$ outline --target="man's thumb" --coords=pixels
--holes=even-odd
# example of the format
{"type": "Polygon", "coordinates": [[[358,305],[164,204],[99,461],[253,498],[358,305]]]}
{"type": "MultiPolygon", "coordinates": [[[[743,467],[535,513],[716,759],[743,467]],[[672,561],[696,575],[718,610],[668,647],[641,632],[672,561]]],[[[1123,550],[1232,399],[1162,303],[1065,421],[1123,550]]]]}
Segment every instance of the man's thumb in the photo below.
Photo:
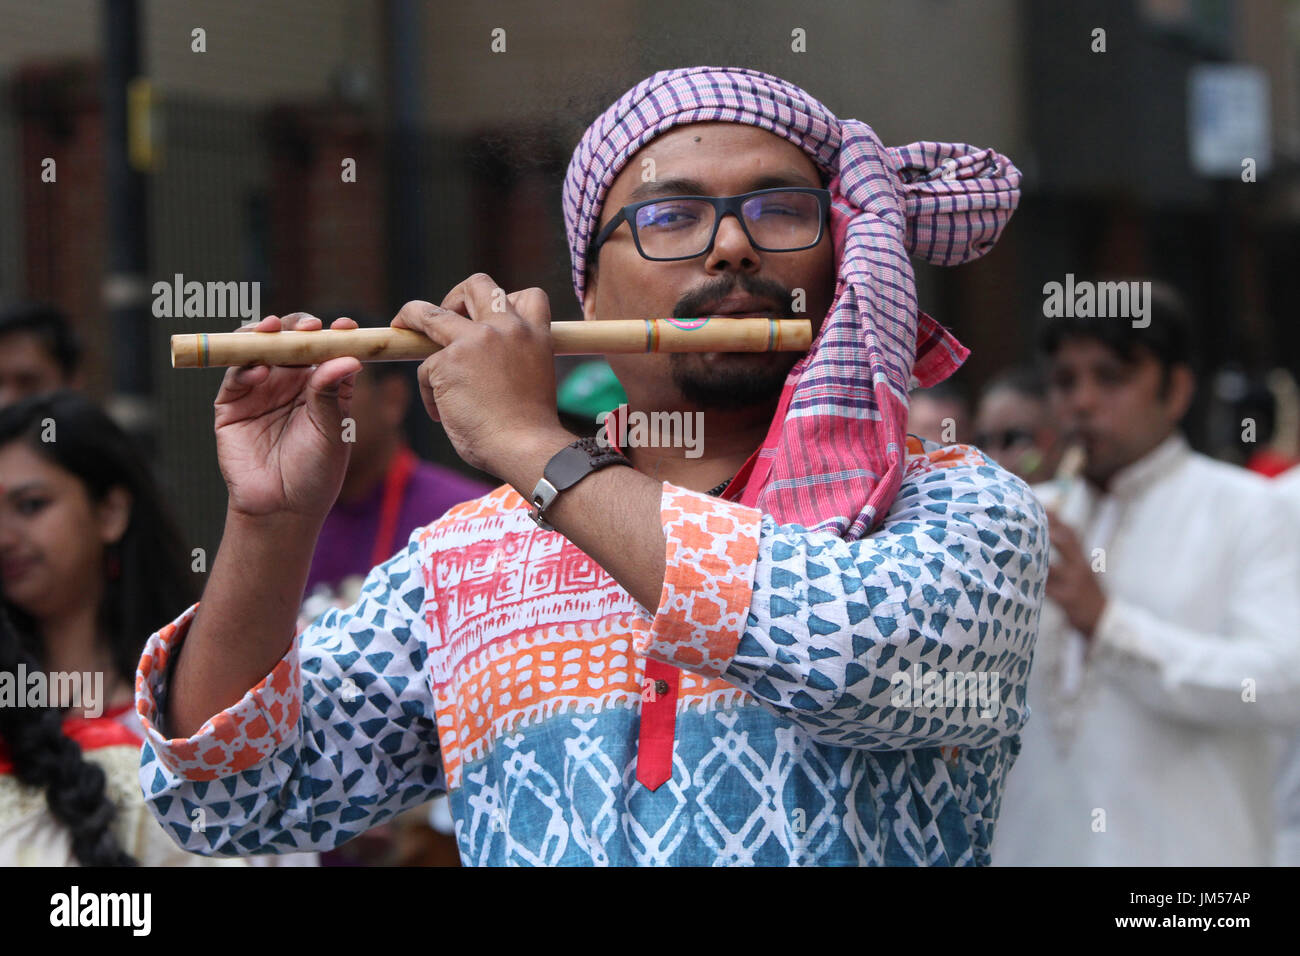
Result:
{"type": "Polygon", "coordinates": [[[340,427],[342,418],[341,388],[343,383],[339,380],[320,382],[314,374],[307,384],[306,404],[309,415],[318,428],[334,443],[341,441],[340,427]]]}

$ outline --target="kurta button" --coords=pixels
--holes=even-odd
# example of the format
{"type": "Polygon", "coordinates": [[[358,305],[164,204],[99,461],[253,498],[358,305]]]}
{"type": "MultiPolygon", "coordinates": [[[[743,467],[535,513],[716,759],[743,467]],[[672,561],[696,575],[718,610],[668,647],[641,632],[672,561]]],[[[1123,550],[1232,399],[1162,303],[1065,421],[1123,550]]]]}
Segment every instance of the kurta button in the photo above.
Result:
{"type": "Polygon", "coordinates": [[[669,688],[668,682],[662,679],[657,679],[654,688],[657,696],[664,696],[668,694],[669,688]]]}

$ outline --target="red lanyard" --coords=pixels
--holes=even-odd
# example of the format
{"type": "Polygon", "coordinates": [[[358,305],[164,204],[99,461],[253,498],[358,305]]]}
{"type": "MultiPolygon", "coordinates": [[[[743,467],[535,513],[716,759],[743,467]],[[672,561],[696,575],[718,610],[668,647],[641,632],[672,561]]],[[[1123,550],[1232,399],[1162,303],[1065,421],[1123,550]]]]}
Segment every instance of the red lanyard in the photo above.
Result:
{"type": "Polygon", "coordinates": [[[393,556],[398,521],[407,486],[416,468],[416,457],[408,447],[402,446],[397,452],[387,471],[379,523],[370,562],[371,567],[381,564],[393,556]]]}

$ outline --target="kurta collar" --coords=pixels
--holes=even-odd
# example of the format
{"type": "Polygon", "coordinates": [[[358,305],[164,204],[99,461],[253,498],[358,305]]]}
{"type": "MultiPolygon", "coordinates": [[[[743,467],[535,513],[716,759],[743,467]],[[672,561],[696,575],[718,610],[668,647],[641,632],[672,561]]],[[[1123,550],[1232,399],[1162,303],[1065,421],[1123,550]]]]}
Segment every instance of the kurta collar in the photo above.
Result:
{"type": "Polygon", "coordinates": [[[1109,482],[1106,493],[1117,498],[1133,498],[1141,491],[1149,487],[1184,461],[1191,451],[1183,435],[1176,430],[1144,457],[1118,471],[1109,482]]]}

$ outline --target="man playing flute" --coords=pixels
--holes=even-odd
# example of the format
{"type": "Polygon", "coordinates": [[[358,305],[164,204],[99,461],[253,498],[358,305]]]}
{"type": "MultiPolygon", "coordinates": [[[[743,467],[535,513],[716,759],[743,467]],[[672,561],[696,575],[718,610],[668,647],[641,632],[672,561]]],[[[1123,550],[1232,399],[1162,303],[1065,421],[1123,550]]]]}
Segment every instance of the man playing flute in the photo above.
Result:
{"type": "MultiPolygon", "coordinates": [[[[657,447],[606,448],[576,441],[557,422],[548,299],[536,288],[504,295],[489,276],[472,275],[437,305],[408,302],[392,324],[422,332],[443,347],[419,368],[423,401],[465,460],[506,483],[414,533],[403,550],[371,572],[354,607],[330,611],[294,638],[294,618],[319,524],[336,496],[349,452],[339,436],[357,360],[336,358],[311,369],[232,368],[216,400],[217,449],[230,494],[226,531],[202,602],[152,636],[137,675],[138,708],[148,730],[140,779],[156,813],[186,848],[215,855],[330,848],[445,789],[463,861],[475,864],[986,864],[1005,774],[1014,761],[1047,565],[1046,518],[1024,484],[968,446],[937,446],[905,435],[907,389],[949,376],[967,351],[917,306],[909,253],[946,265],[974,259],[992,247],[1019,199],[1019,171],[997,152],[934,142],[887,150],[864,123],[840,120],[800,88],[757,71],[700,67],[655,73],[599,116],[576,148],[564,186],[564,210],[576,292],[586,319],[808,315],[817,339],[804,357],[779,352],[609,356],[634,412],[704,413],[703,455],[657,447]]],[[[259,330],[320,328],[314,316],[267,317],[259,330]]]]}
{"type": "MultiPolygon", "coordinates": [[[[1041,344],[1049,365],[1049,397],[1054,417],[1071,444],[1085,452],[1081,474],[1034,486],[1048,513],[1054,551],[1029,697],[1034,718],[1022,738],[1022,754],[1008,782],[993,855],[997,866],[1267,866],[1275,862],[1273,734],[1293,735],[1300,724],[1300,532],[1275,486],[1261,476],[1194,451],[1178,427],[1194,400],[1197,360],[1188,307],[1172,288],[1148,281],[1146,320],[1056,315],[1044,325],[1041,344]]],[[[1283,824],[1297,809],[1281,807],[1283,824]]]]}

